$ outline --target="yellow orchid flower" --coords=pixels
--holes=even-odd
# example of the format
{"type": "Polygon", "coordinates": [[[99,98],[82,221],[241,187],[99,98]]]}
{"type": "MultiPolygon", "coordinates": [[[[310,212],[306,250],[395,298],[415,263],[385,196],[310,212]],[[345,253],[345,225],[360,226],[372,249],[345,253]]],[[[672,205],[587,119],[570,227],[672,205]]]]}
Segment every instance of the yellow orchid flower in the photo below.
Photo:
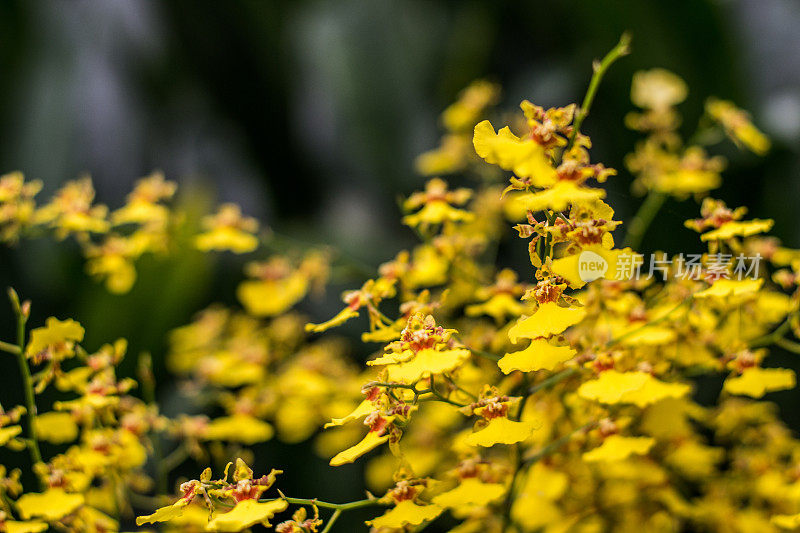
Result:
{"type": "Polygon", "coordinates": [[[602,278],[609,280],[615,280],[626,281],[632,278],[636,272],[636,268],[628,268],[632,265],[641,265],[642,256],[633,252],[630,248],[618,249],[610,249],[598,243],[580,248],[580,252],[556,259],[552,263],[552,272],[565,279],[574,288],[578,289],[584,287],[587,282],[602,278]]]}
{"type": "Polygon", "coordinates": [[[423,349],[415,354],[413,358],[407,361],[387,366],[387,376],[390,381],[402,383],[414,383],[425,377],[450,371],[462,365],[471,355],[470,350],[462,349],[439,350],[433,349],[423,349]]]}
{"type": "Polygon", "coordinates": [[[441,117],[444,127],[449,131],[459,131],[471,129],[483,110],[497,100],[500,90],[498,85],[485,80],[475,80],[460,93],[457,101],[446,108],[441,117]]]}
{"type": "Polygon", "coordinates": [[[255,316],[273,316],[283,313],[304,297],[307,293],[309,285],[306,276],[296,271],[283,279],[248,280],[241,283],[237,289],[237,297],[248,312],[255,316]]]}
{"type": "Polygon", "coordinates": [[[457,172],[463,169],[467,164],[470,157],[473,156],[471,143],[469,138],[462,135],[447,134],[443,136],[439,147],[420,154],[414,161],[415,170],[420,174],[424,176],[432,176],[443,175],[457,172]]]}
{"type": "Polygon", "coordinates": [[[605,439],[600,446],[590,451],[586,452],[582,455],[583,460],[590,463],[622,461],[633,455],[644,455],[648,453],[655,443],[654,439],[650,437],[629,437],[617,435],[611,435],[605,439]]]}
{"type": "Polygon", "coordinates": [[[433,503],[445,508],[456,509],[469,508],[475,506],[483,506],[488,505],[502,498],[506,492],[506,487],[498,483],[485,483],[477,478],[473,477],[461,480],[457,487],[436,496],[432,499],[433,503]]]}
{"type": "Polygon", "coordinates": [[[644,372],[619,372],[615,370],[608,370],[601,373],[597,379],[583,383],[578,390],[578,396],[590,400],[595,400],[606,404],[629,403],[642,407],[655,403],[666,398],[681,398],[690,392],[690,386],[682,383],[665,383],[644,372]]]}
{"type": "Polygon", "coordinates": [[[357,420],[370,414],[375,410],[375,405],[371,399],[367,398],[360,403],[351,413],[341,418],[333,418],[330,422],[325,424],[324,428],[327,429],[327,428],[341,426],[351,421],[357,420]]]}
{"type": "Polygon", "coordinates": [[[376,518],[366,522],[366,524],[380,530],[384,528],[390,529],[399,528],[403,528],[407,526],[417,526],[423,523],[434,519],[442,513],[443,509],[437,505],[419,505],[410,500],[403,500],[398,503],[391,509],[382,515],[376,518]]]}
{"type": "Polygon", "coordinates": [[[158,509],[150,515],[140,516],[136,518],[137,527],[147,523],[167,522],[179,517],[183,514],[184,510],[189,504],[191,501],[191,497],[186,498],[185,497],[178,500],[174,503],[168,506],[162,507],[158,509]]]}
{"type": "Polygon", "coordinates": [[[685,197],[689,195],[700,194],[716,189],[722,184],[722,179],[719,173],[711,170],[695,169],[680,169],[672,172],[668,172],[655,176],[652,183],[653,189],[663,193],[679,197],[685,197]]]}
{"type": "Polygon", "coordinates": [[[721,123],[729,136],[736,142],[746,147],[756,154],[763,155],[769,151],[771,144],[768,138],[752,124],[747,113],[737,107],[731,102],[710,97],[706,103],[706,112],[713,118],[721,123]]]}
{"type": "Polygon", "coordinates": [[[746,395],[755,398],[761,398],[768,392],[794,388],[796,384],[796,377],[794,371],[790,369],[776,368],[768,368],[752,367],[744,370],[740,376],[729,377],[724,381],[723,390],[731,394],[740,395],[746,395]]]}
{"type": "Polygon", "coordinates": [[[783,514],[773,515],[770,520],[770,523],[782,529],[791,530],[795,530],[800,528],[800,513],[796,514],[790,515],[783,514]]]}
{"type": "Polygon", "coordinates": [[[437,178],[428,181],[424,192],[419,192],[411,195],[404,204],[405,208],[409,210],[420,208],[416,213],[403,217],[403,223],[413,228],[419,227],[425,229],[431,226],[436,226],[448,222],[468,222],[474,218],[474,214],[452,206],[464,204],[471,197],[471,191],[464,189],[449,191],[446,182],[437,178]]]}
{"type": "Polygon", "coordinates": [[[475,125],[473,143],[476,153],[488,163],[497,165],[505,170],[511,171],[520,178],[529,178],[533,187],[548,187],[554,185],[557,180],[557,175],[546,154],[543,146],[530,139],[523,140],[513,134],[508,127],[504,127],[496,133],[492,125],[487,119],[475,125]]]}
{"type": "Polygon", "coordinates": [[[245,253],[253,251],[258,247],[259,241],[254,234],[258,229],[258,224],[255,219],[243,216],[239,207],[234,204],[222,204],[215,215],[204,218],[202,222],[205,231],[195,237],[195,246],[202,251],[230,251],[236,253],[245,253]]]}
{"type": "Polygon", "coordinates": [[[726,299],[732,297],[736,297],[749,295],[753,295],[760,289],[764,282],[764,279],[752,280],[750,279],[740,280],[718,279],[710,287],[694,294],[694,298],[715,298],[726,299]]]}
{"type": "Polygon", "coordinates": [[[258,524],[270,526],[269,520],[277,513],[284,511],[288,507],[288,503],[284,499],[279,499],[263,502],[251,499],[247,499],[237,503],[233,509],[227,512],[216,515],[213,519],[209,521],[206,527],[207,531],[241,531],[258,524]]]}
{"type": "Polygon", "coordinates": [[[46,531],[49,527],[48,523],[33,521],[18,521],[7,520],[4,523],[6,533],[38,533],[46,531]]]}
{"type": "Polygon", "coordinates": [[[80,506],[84,504],[84,496],[80,494],[70,494],[59,488],[52,488],[40,493],[26,493],[17,500],[16,505],[22,518],[26,520],[30,518],[39,518],[49,521],[54,521],[59,520],[77,510],[80,506]]]}
{"type": "Polygon", "coordinates": [[[683,474],[691,479],[702,479],[711,476],[715,469],[715,465],[723,460],[726,452],[723,448],[708,446],[695,441],[696,440],[688,440],[680,443],[675,450],[668,454],[665,460],[668,465],[681,471],[683,474]]]}
{"type": "Polygon", "coordinates": [[[759,219],[755,219],[747,221],[730,221],[723,224],[718,228],[703,234],[700,237],[702,241],[728,240],[734,237],[746,237],[766,232],[772,229],[774,221],[770,219],[763,220],[759,219]]]}
{"type": "Polygon", "coordinates": [[[532,340],[528,347],[523,350],[507,354],[498,361],[498,365],[504,374],[508,374],[515,370],[526,372],[541,370],[553,370],[559,365],[573,358],[577,352],[569,346],[554,346],[544,339],[539,338],[532,340]]]}
{"type": "Polygon", "coordinates": [[[50,357],[58,360],[72,356],[75,343],[84,340],[84,328],[77,322],[71,319],[61,321],[53,317],[46,319],[46,326],[31,330],[30,339],[26,348],[26,356],[30,358],[45,357],[50,357]]]}
{"type": "Polygon", "coordinates": [[[631,101],[640,108],[660,110],[669,108],[684,101],[688,93],[688,88],[685,82],[679,76],[665,69],[657,68],[645,71],[639,71],[634,74],[631,86],[631,101]]]}
{"type": "Polygon", "coordinates": [[[33,217],[34,222],[38,224],[47,224],[55,229],[57,238],[63,238],[74,233],[80,240],[87,240],[89,233],[101,234],[109,231],[110,225],[106,218],[108,211],[107,206],[94,204],[95,192],[91,179],[87,176],[80,179],[67,182],[56,194],[50,202],[36,211],[33,217]]]}
{"type": "Polygon", "coordinates": [[[519,201],[523,203],[527,210],[534,212],[549,210],[558,211],[563,211],[572,206],[578,206],[595,202],[606,197],[606,192],[602,189],[585,187],[570,181],[560,181],[551,187],[539,192],[523,194],[519,196],[519,201]]]}
{"type": "Polygon", "coordinates": [[[56,444],[60,444],[74,441],[78,437],[79,429],[72,414],[60,412],[46,412],[38,415],[35,420],[36,424],[37,438],[56,444]]]}
{"type": "Polygon", "coordinates": [[[0,428],[0,446],[4,446],[10,442],[15,437],[22,433],[22,427],[18,425],[13,425],[0,428]]]}
{"type": "Polygon", "coordinates": [[[381,445],[389,440],[390,436],[388,429],[395,418],[394,416],[384,417],[377,415],[364,422],[369,422],[370,430],[362,440],[357,444],[339,453],[330,460],[329,464],[332,466],[339,466],[353,462],[358,458],[381,445]]]}
{"type": "Polygon", "coordinates": [[[332,328],[340,325],[352,318],[359,316],[358,312],[350,307],[346,307],[339,312],[336,316],[325,322],[318,324],[306,324],[306,330],[315,333],[320,333],[332,328]]]}
{"type": "Polygon", "coordinates": [[[487,425],[481,429],[469,435],[466,439],[466,443],[471,446],[491,447],[497,444],[512,444],[526,440],[531,436],[535,428],[533,423],[525,421],[514,421],[503,416],[490,419],[487,425]]]}
{"type": "Polygon", "coordinates": [[[540,337],[547,337],[561,333],[567,328],[580,322],[584,317],[586,313],[582,308],[561,307],[554,302],[548,302],[541,305],[534,314],[529,317],[521,319],[509,330],[508,335],[512,343],[516,343],[519,338],[534,339],[540,337]]]}
{"type": "Polygon", "coordinates": [[[219,440],[235,442],[239,442],[250,445],[260,442],[266,441],[272,438],[274,431],[271,425],[250,415],[244,414],[234,414],[234,415],[218,418],[209,423],[205,431],[204,436],[205,440],[219,440]]]}

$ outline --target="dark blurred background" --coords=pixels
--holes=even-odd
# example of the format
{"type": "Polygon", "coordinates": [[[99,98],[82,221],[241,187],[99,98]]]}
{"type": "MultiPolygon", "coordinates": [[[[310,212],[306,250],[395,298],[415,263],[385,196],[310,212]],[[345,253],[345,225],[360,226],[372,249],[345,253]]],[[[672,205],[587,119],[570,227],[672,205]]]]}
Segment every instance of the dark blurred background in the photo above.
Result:
{"type": "MultiPolygon", "coordinates": [[[[546,107],[580,101],[591,73],[591,62],[612,47],[625,29],[633,33],[633,54],[614,65],[604,81],[584,129],[595,140],[594,158],[621,171],[609,184],[609,200],[625,220],[641,201],[630,194],[630,178],[621,162],[637,138],[623,127],[633,71],[662,66],[684,77],[691,91],[683,106],[686,133],[691,133],[709,94],[730,99],[752,112],[755,122],[773,139],[773,150],[763,159],[724,145],[718,149],[731,161],[723,188],[715,194],[733,205],[749,205],[752,215],[776,219],[775,234],[791,246],[800,247],[800,2],[793,0],[568,0],[449,2],[369,0],[226,2],[115,0],[1,0],[0,5],[0,172],[18,170],[45,183],[44,200],[63,182],[88,171],[95,180],[99,201],[118,207],[136,179],[157,168],[206,203],[233,201],[279,232],[341,248],[366,264],[377,265],[414,240],[400,225],[396,198],[424,184],[413,172],[413,157],[438,143],[438,114],[474,78],[487,77],[504,86],[503,105],[511,109],[524,97],[546,107]]],[[[162,397],[167,398],[171,383],[163,372],[164,334],[213,301],[230,302],[240,270],[236,262],[189,253],[163,261],[144,261],[136,288],[126,296],[111,296],[83,274],[83,263],[74,246],[43,239],[0,251],[0,286],[12,285],[34,302],[33,325],[52,315],[76,318],[86,326],[88,349],[120,336],[131,339],[131,355],[147,349],[155,355],[162,397]]],[[[323,461],[305,461],[306,450],[269,444],[258,465],[287,468],[282,486],[289,492],[340,501],[361,496],[358,465],[331,473],[323,461]]],[[[697,238],[680,224],[699,208],[693,200],[667,203],[659,223],[648,233],[643,250],[695,251],[697,238]]],[[[5,406],[19,401],[14,361],[0,361],[0,400],[5,406]]],[[[796,393],[775,394],[790,422],[800,425],[796,393]]],[[[325,301],[305,309],[319,320],[337,309],[338,291],[333,289],[325,301]]],[[[0,303],[0,332],[6,341],[12,333],[10,311],[0,303]]],[[[132,373],[134,357],[122,371],[132,373]]]]}

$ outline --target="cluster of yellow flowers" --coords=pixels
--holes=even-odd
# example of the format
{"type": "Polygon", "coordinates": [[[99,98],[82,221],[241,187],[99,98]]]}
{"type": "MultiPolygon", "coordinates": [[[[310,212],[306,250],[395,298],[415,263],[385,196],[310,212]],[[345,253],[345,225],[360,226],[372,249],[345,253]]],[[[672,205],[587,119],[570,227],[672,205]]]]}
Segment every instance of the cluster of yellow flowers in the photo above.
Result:
{"type": "MultiPolygon", "coordinates": [[[[162,173],[156,172],[138,181],[123,207],[111,212],[107,206],[95,203],[95,189],[89,177],[67,182],[46,204],[37,207],[35,197],[42,187],[41,181],[26,181],[20,171],[0,176],[0,240],[13,243],[24,237],[35,237],[51,231],[58,240],[74,236],[87,260],[86,269],[90,275],[104,281],[108,290],[113,293],[125,293],[131,289],[136,279],[135,261],[146,254],[166,254],[174,240],[174,236],[184,217],[167,205],[176,192],[176,183],[165,180],[162,173]]],[[[207,216],[202,220],[203,232],[195,236],[195,246],[202,251],[231,251],[237,253],[253,252],[259,245],[258,224],[255,219],[243,216],[238,206],[224,203],[215,214],[207,216]]]]}
{"type": "MultiPolygon", "coordinates": [[[[800,529],[800,445],[763,395],[796,386],[793,370],[764,366],[770,345],[800,354],[800,285],[800,253],[765,235],[773,225],[705,196],[722,182],[723,159],[706,154],[716,129],[756,153],[766,152],[770,143],[732,103],[709,99],[704,127],[687,142],[678,133],[687,86],[676,75],[660,69],[635,74],[631,99],[638,109],[625,122],[646,136],[626,162],[645,201],[626,231],[626,247],[616,245],[620,225],[599,186],[616,172],[590,160],[591,140],[580,132],[603,74],[628,48],[624,39],[597,66],[583,104],[545,110],[525,100],[511,125],[497,129],[486,118],[499,98],[499,87],[484,81],[473,83],[441,117],[446,131],[440,146],[417,159],[418,170],[425,175],[479,176],[477,188],[452,188],[437,176],[405,202],[403,222],[420,236],[420,243],[380,266],[373,278],[343,295],[343,310],[325,322],[311,324],[292,307],[328,281],[332,257],[323,247],[249,263],[237,293],[242,310],[212,306],[172,334],[167,363],[199,405],[226,413],[213,419],[203,415],[164,417],[157,408],[147,358],[141,359],[143,400],[132,397],[133,379],[118,379],[114,370],[126,351],[122,339],[91,354],[82,347],[84,329],[75,321],[50,318],[43,328],[25,329],[30,306],[11,294],[20,329],[17,341],[0,347],[19,358],[26,405],[0,411],[0,446],[29,451],[40,492],[23,491],[19,471],[0,470],[0,532],[115,531],[132,511],[163,506],[135,521],[182,531],[242,531],[295,509],[274,527],[278,533],[330,532],[344,511],[381,506],[367,525],[376,533],[417,531],[438,520],[455,533],[649,531],[703,530],[740,532],[800,529]],[[315,437],[314,449],[335,467],[366,458],[367,498],[345,504],[290,497],[273,488],[280,470],[259,477],[245,464],[251,446],[275,437],[292,444],[315,437]],[[699,216],[685,225],[699,234],[704,253],[646,259],[636,249],[666,197],[684,200],[704,197],[699,216]],[[362,369],[347,358],[347,341],[320,334],[363,315],[368,317],[360,340],[375,352],[362,369]],[[209,467],[196,479],[181,482],[177,499],[163,493],[169,470],[190,457],[199,464],[229,464],[217,480],[209,467]],[[519,272],[497,265],[499,243],[509,236],[527,241],[531,271],[519,272]],[[36,395],[52,386],[70,396],[39,414],[36,395]],[[69,447],[45,460],[39,451],[39,441],[69,447]],[[764,259],[743,274],[736,256],[764,259]],[[154,480],[143,470],[149,456],[160,466],[154,480]],[[164,458],[156,448],[166,439],[177,444],[164,458]]],[[[0,180],[0,234],[7,242],[49,227],[60,237],[74,236],[87,254],[89,271],[117,292],[129,289],[135,277],[134,261],[144,253],[167,253],[171,229],[181,217],[166,205],[176,188],[157,174],[140,182],[123,208],[113,212],[95,204],[89,180],[70,183],[42,208],[34,204],[40,185],[11,173],[0,180]]],[[[194,242],[198,249],[248,253],[259,248],[258,223],[230,204],[206,218],[194,242]]]]}
{"type": "Polygon", "coordinates": [[[19,301],[15,292],[9,291],[18,321],[19,336],[16,343],[2,343],[0,349],[18,356],[26,405],[1,412],[0,444],[11,450],[28,450],[41,492],[23,491],[18,470],[10,472],[4,467],[0,468],[2,502],[0,521],[7,532],[41,532],[54,525],[70,531],[114,531],[119,527],[115,516],[132,510],[128,495],[130,491],[148,491],[151,483],[143,471],[148,454],[148,436],[164,430],[168,422],[158,414],[156,407],[128,394],[136,383],[130,378],[117,379],[115,368],[125,355],[127,343],[121,339],[90,354],[80,345],[85,331],[76,321],[49,318],[44,326],[33,329],[26,335],[26,324],[30,311],[30,303],[19,301]],[[53,402],[51,410],[38,412],[36,396],[51,386],[68,399],[53,402]],[[39,447],[40,442],[47,442],[64,450],[45,461],[39,447]],[[25,417],[26,433],[20,422],[22,413],[25,417]],[[41,369],[31,376],[30,366],[41,369]]]}

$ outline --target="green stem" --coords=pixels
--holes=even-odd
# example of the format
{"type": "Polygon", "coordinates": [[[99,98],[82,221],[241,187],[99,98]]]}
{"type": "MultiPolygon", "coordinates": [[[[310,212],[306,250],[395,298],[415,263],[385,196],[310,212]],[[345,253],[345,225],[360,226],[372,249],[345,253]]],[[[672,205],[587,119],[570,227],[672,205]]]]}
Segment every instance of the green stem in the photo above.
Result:
{"type": "Polygon", "coordinates": [[[478,397],[457,384],[455,382],[448,374],[442,374],[445,378],[451,385],[453,387],[457,390],[467,395],[474,400],[478,401],[478,397]]]}
{"type": "Polygon", "coordinates": [[[411,390],[417,392],[416,384],[407,384],[391,382],[371,382],[366,385],[367,388],[375,387],[392,388],[406,389],[411,390]]]}
{"type": "MultiPolygon", "coordinates": [[[[334,510],[334,511],[321,533],[327,533],[332,530],[333,525],[338,519],[342,513],[349,510],[373,506],[385,506],[386,504],[375,498],[356,501],[342,504],[338,504],[320,501],[313,499],[292,498],[281,495],[281,498],[289,504],[320,507],[334,510]]],[[[260,500],[263,501],[271,501],[269,500],[260,500]]]]}
{"type": "Polygon", "coordinates": [[[545,390],[578,373],[580,369],[573,367],[561,371],[547,378],[529,389],[529,394],[533,394],[542,390],[545,390]]]}
{"type": "Polygon", "coordinates": [[[449,404],[453,406],[461,408],[466,406],[466,404],[459,403],[444,397],[436,393],[435,395],[439,402],[440,401],[449,404]]]}
{"type": "Polygon", "coordinates": [[[788,316],[783,323],[770,333],[757,338],[750,342],[750,347],[758,347],[767,346],[775,342],[791,329],[792,321],[796,318],[798,313],[796,312],[788,316]]]}
{"type": "Polygon", "coordinates": [[[20,307],[17,299],[14,306],[17,317],[17,344],[18,350],[16,354],[20,370],[25,398],[25,405],[27,412],[27,433],[28,435],[27,444],[33,465],[43,462],[37,439],[36,422],[37,411],[33,384],[30,369],[24,351],[26,332],[26,327],[27,317],[20,307]]]}
{"type": "Polygon", "coordinates": [[[137,493],[130,489],[128,489],[126,496],[131,504],[135,507],[141,509],[152,509],[160,507],[164,505],[164,496],[149,496],[137,493]]]}
{"type": "Polygon", "coordinates": [[[435,387],[434,374],[431,374],[429,381],[429,389],[423,392],[429,392],[440,401],[447,403],[454,406],[460,407],[464,407],[465,405],[454,401],[449,399],[449,396],[446,396],[438,392],[435,387]]]}
{"type": "Polygon", "coordinates": [[[637,250],[639,247],[645,234],[667,197],[664,193],[653,190],[651,190],[633,218],[628,229],[624,242],[624,246],[637,250]]]}
{"type": "Polygon", "coordinates": [[[784,338],[779,338],[775,340],[775,344],[780,347],[788,351],[792,352],[796,354],[800,354],[800,343],[795,342],[784,338]]]}
{"type": "Polygon", "coordinates": [[[470,351],[476,355],[492,361],[498,361],[503,357],[498,355],[485,351],[472,348],[469,348],[470,351]]]}
{"type": "MultiPolygon", "coordinates": [[[[513,446],[513,467],[511,479],[507,493],[503,505],[503,531],[512,523],[511,514],[511,510],[513,502],[515,485],[522,466],[522,452],[521,443],[515,443],[513,446]]],[[[518,422],[521,420],[525,405],[530,395],[530,388],[528,385],[528,375],[522,372],[523,382],[523,391],[518,410],[512,419],[518,422]]]]}
{"type": "MultiPolygon", "coordinates": [[[[415,404],[420,395],[426,394],[430,394],[434,397],[432,398],[423,399],[419,401],[429,401],[433,400],[437,401],[441,401],[457,407],[464,407],[466,404],[461,404],[451,400],[434,389],[432,385],[425,389],[417,389],[416,384],[407,384],[384,382],[372,382],[367,385],[367,387],[382,387],[390,390],[395,388],[411,390],[414,394],[415,398],[415,404]]],[[[433,378],[431,378],[431,383],[433,382],[433,378]]]]}
{"type": "Polygon", "coordinates": [[[528,378],[527,374],[523,372],[522,375],[522,396],[519,404],[519,408],[514,418],[516,421],[520,421],[524,410],[525,404],[531,393],[528,384],[528,378]]]}
{"type": "MultiPolygon", "coordinates": [[[[235,507],[235,504],[227,502],[221,499],[218,495],[211,493],[206,493],[210,499],[214,504],[222,507],[231,509],[231,508],[235,507]]],[[[271,501],[273,500],[258,500],[262,502],[271,501]]]]}
{"type": "Polygon", "coordinates": [[[0,351],[4,351],[11,354],[19,354],[20,350],[18,346],[14,344],[0,341],[0,351]]]}
{"type": "Polygon", "coordinates": [[[454,401],[442,395],[438,392],[432,389],[428,389],[424,390],[418,391],[418,395],[429,393],[433,395],[434,398],[429,398],[419,400],[421,401],[440,401],[452,405],[456,407],[465,407],[465,405],[454,401]]]}
{"type": "Polygon", "coordinates": [[[322,532],[323,533],[328,533],[331,529],[336,521],[339,517],[341,515],[342,511],[341,509],[336,509],[331,516],[328,522],[322,532]]]}
{"type": "Polygon", "coordinates": [[[573,130],[564,151],[568,151],[574,144],[575,140],[584,120],[588,115],[599,86],[602,79],[609,67],[618,59],[626,55],[630,52],[630,44],[631,38],[628,33],[623,33],[615,47],[610,50],[601,61],[593,63],[593,74],[583,101],[580,108],[576,111],[573,126],[573,130]]]}
{"type": "MultiPolygon", "coordinates": [[[[340,504],[321,501],[314,499],[293,498],[282,496],[281,498],[290,504],[299,505],[314,506],[341,511],[346,511],[361,508],[375,506],[385,506],[388,505],[375,498],[361,500],[340,504]]],[[[272,501],[270,500],[259,500],[262,501],[272,501]]]]}
{"type": "MultiPolygon", "coordinates": [[[[165,457],[159,459],[157,467],[157,486],[160,494],[164,494],[168,492],[168,486],[169,474],[189,457],[189,449],[185,446],[179,446],[165,457]]],[[[160,439],[160,435],[154,435],[156,440],[160,439]]],[[[160,448],[159,455],[160,457],[160,448]]]]}
{"type": "Polygon", "coordinates": [[[156,390],[156,385],[152,365],[152,358],[150,354],[146,352],[144,352],[139,355],[138,362],[138,375],[142,390],[142,397],[145,402],[150,405],[157,405],[156,390]]]}
{"type": "Polygon", "coordinates": [[[590,422],[551,442],[526,459],[524,464],[527,465],[535,463],[554,452],[570,441],[576,434],[587,431],[596,425],[596,422],[590,422]]]}

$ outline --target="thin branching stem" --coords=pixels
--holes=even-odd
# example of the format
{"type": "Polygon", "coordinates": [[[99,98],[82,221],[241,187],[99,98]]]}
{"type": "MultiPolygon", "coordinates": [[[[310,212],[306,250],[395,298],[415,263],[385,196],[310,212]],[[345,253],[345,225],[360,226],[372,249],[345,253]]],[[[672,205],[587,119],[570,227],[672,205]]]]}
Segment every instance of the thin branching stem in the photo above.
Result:
{"type": "Polygon", "coordinates": [[[643,237],[663,205],[667,197],[665,193],[654,190],[650,190],[631,221],[626,235],[624,241],[624,246],[637,250],[641,244],[643,237]]]}
{"type": "MultiPolygon", "coordinates": [[[[168,488],[168,484],[169,474],[184,462],[190,456],[189,449],[185,446],[181,445],[166,456],[160,459],[157,466],[157,485],[161,492],[167,492],[168,488]]],[[[160,438],[156,435],[156,439],[160,438]]]]}
{"type": "Polygon", "coordinates": [[[406,389],[416,391],[416,384],[406,384],[394,382],[370,382],[364,387],[367,388],[378,387],[389,388],[406,389]]]}
{"type": "Polygon", "coordinates": [[[552,375],[529,389],[529,394],[533,394],[540,391],[545,390],[561,382],[578,373],[579,369],[575,367],[571,367],[552,375]]]}
{"type": "Polygon", "coordinates": [[[474,394],[455,383],[452,377],[447,374],[443,374],[443,375],[453,388],[465,394],[474,400],[476,400],[479,398],[474,394]]]}
{"type": "Polygon", "coordinates": [[[776,329],[769,333],[755,339],[748,344],[753,348],[759,347],[768,346],[774,343],[777,343],[779,339],[782,339],[785,334],[791,330],[792,323],[798,316],[798,311],[789,315],[784,322],[779,325],[776,329]]]}
{"type": "Polygon", "coordinates": [[[789,340],[781,337],[775,340],[775,344],[781,348],[796,354],[800,354],[800,343],[789,340]]]}
{"type": "Polygon", "coordinates": [[[605,74],[612,64],[618,59],[630,53],[630,48],[631,36],[627,33],[623,33],[615,47],[610,50],[602,60],[593,64],[593,74],[583,101],[580,108],[575,113],[575,117],[573,125],[573,130],[569,138],[565,151],[569,150],[574,144],[583,122],[588,115],[600,84],[605,74]]]}
{"type": "Polygon", "coordinates": [[[27,432],[26,447],[28,448],[33,465],[43,462],[38,442],[36,423],[37,410],[33,382],[28,362],[24,352],[26,341],[26,327],[28,315],[24,308],[26,304],[21,304],[18,296],[14,290],[9,288],[9,294],[17,321],[17,349],[16,354],[19,365],[25,399],[25,406],[27,414],[27,432]]]}
{"type": "MultiPolygon", "coordinates": [[[[312,499],[294,498],[282,496],[280,497],[290,504],[297,505],[316,506],[316,507],[342,511],[342,512],[355,509],[374,506],[386,506],[387,504],[382,502],[378,499],[374,498],[365,499],[356,501],[338,504],[312,499]]],[[[259,500],[262,501],[272,501],[270,500],[259,500]]]]}
{"type": "Polygon", "coordinates": [[[16,355],[20,353],[19,346],[11,343],[0,341],[0,351],[4,351],[8,353],[16,355]]]}
{"type": "Polygon", "coordinates": [[[502,356],[485,351],[473,348],[468,349],[474,354],[484,358],[495,362],[501,360],[502,356]]]}
{"type": "Polygon", "coordinates": [[[543,458],[555,452],[570,441],[577,434],[586,432],[593,428],[597,423],[595,422],[591,422],[575,429],[569,433],[549,443],[525,459],[523,464],[529,465],[537,462],[543,458]]]}
{"type": "Polygon", "coordinates": [[[343,511],[340,509],[336,509],[331,516],[324,528],[322,533],[326,533],[330,532],[333,526],[343,511]]]}
{"type": "Polygon", "coordinates": [[[463,407],[466,405],[451,400],[437,391],[433,386],[433,380],[431,377],[431,384],[428,388],[422,389],[417,388],[416,383],[412,384],[408,384],[389,382],[372,382],[366,385],[369,387],[380,387],[388,389],[389,393],[393,389],[403,389],[412,391],[414,395],[414,402],[421,401],[440,401],[458,407],[463,407]],[[426,394],[430,394],[433,398],[421,398],[419,397],[426,394]]]}
{"type": "MultiPolygon", "coordinates": [[[[521,443],[515,443],[512,448],[513,458],[513,468],[508,490],[503,506],[503,518],[504,526],[508,526],[512,523],[511,512],[514,496],[515,485],[520,471],[523,465],[522,458],[522,448],[521,443]]],[[[526,402],[530,395],[530,390],[528,382],[528,377],[526,373],[522,373],[522,396],[519,404],[519,408],[513,418],[517,422],[521,420],[526,402]]]]}

